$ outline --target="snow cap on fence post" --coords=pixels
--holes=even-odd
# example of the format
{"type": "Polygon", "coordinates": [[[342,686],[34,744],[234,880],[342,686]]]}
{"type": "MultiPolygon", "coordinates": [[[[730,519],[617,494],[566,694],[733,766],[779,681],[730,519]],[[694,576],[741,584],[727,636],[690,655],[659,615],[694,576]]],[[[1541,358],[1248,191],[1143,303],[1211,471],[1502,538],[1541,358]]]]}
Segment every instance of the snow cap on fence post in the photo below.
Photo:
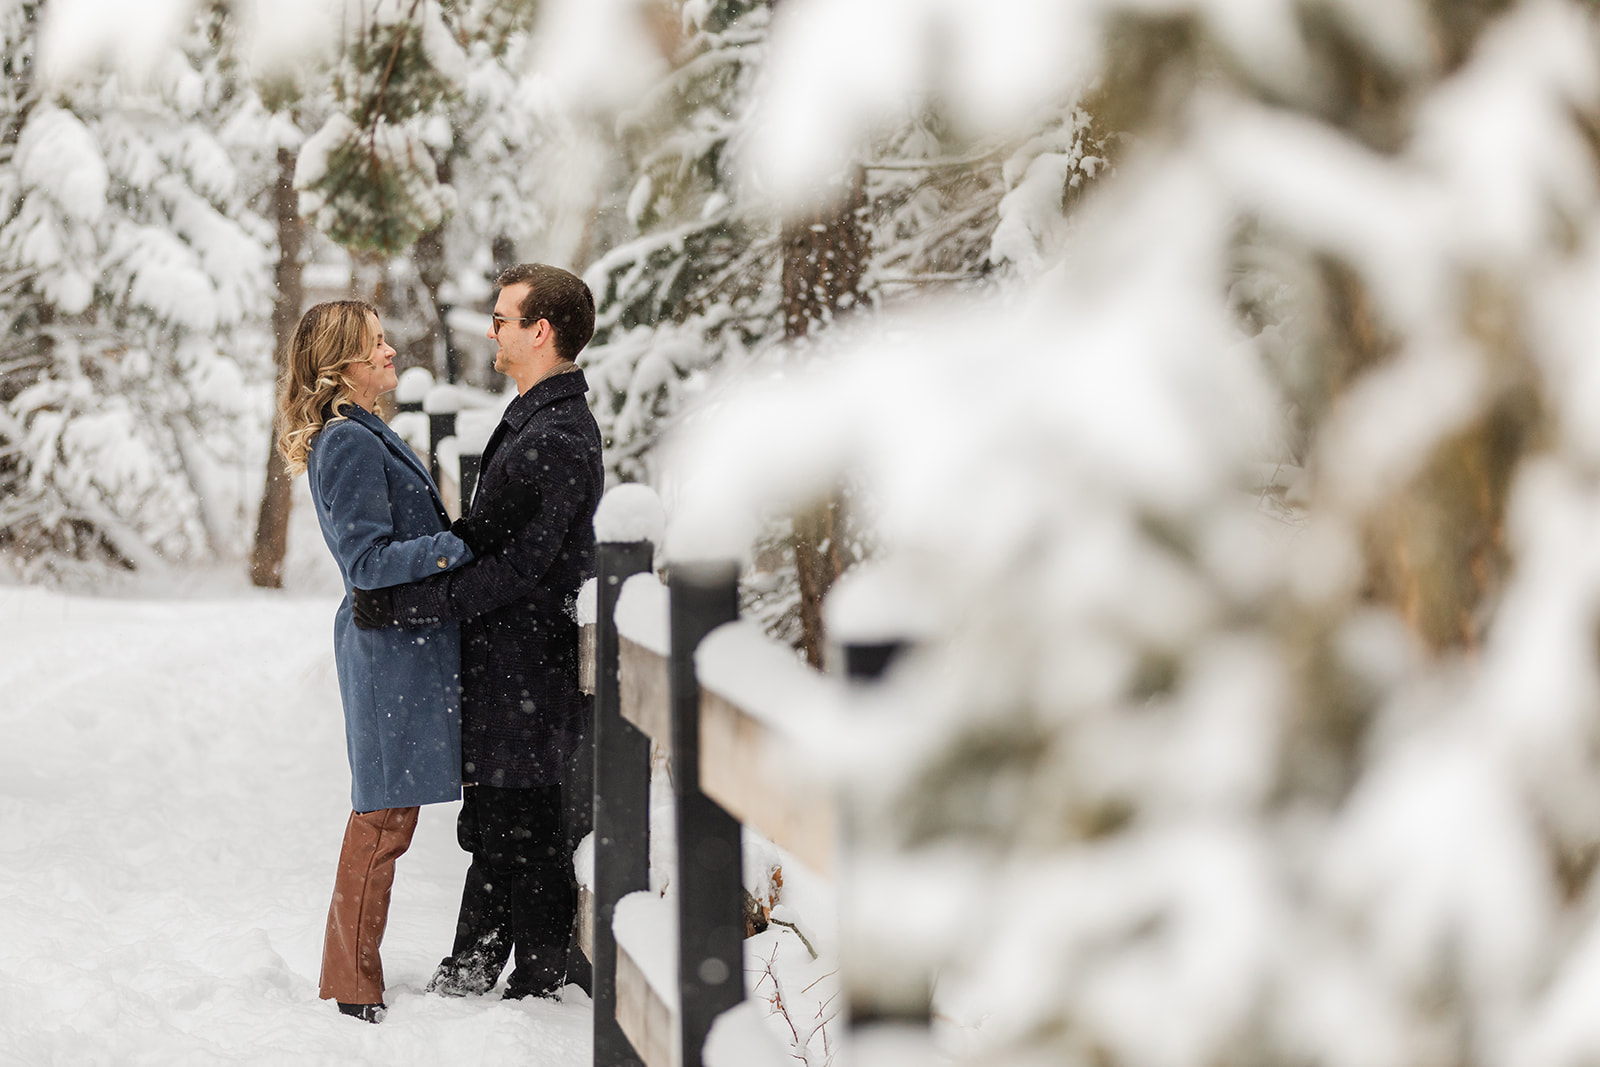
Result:
{"type": "Polygon", "coordinates": [[[735,509],[693,507],[686,511],[675,509],[672,520],[665,530],[662,557],[673,562],[736,561],[742,564],[746,561],[758,527],[745,514],[735,509]]]}
{"type": "Polygon", "coordinates": [[[481,455],[502,418],[502,411],[492,408],[464,408],[457,413],[455,433],[462,453],[481,455]]]}
{"type": "Polygon", "coordinates": [[[878,680],[902,651],[924,638],[936,624],[935,609],[911,575],[891,561],[868,561],[846,572],[831,589],[823,605],[825,628],[831,646],[829,659],[854,683],[878,680]]]}
{"type": "Polygon", "coordinates": [[[429,389],[423,398],[424,411],[430,414],[455,414],[470,405],[467,395],[461,388],[449,383],[440,383],[429,389]]]}
{"type": "Polygon", "coordinates": [[[434,386],[435,381],[431,372],[422,367],[410,367],[400,374],[395,392],[395,399],[400,411],[422,411],[425,398],[434,386]]]}
{"type": "Polygon", "coordinates": [[[614,487],[605,493],[596,511],[593,522],[597,541],[601,543],[627,543],[648,542],[654,545],[661,545],[666,522],[665,509],[658,495],[648,486],[637,483],[625,483],[614,487]]]}

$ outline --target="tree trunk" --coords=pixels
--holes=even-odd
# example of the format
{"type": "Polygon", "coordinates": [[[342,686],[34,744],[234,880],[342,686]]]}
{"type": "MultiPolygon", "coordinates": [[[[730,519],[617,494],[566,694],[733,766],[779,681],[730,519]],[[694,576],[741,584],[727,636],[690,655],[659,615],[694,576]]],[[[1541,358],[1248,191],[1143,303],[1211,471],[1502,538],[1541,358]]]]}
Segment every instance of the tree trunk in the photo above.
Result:
{"type": "MultiPolygon", "coordinates": [[[[806,217],[794,218],[784,226],[782,283],[786,339],[800,339],[855,306],[860,298],[860,285],[870,246],[859,217],[865,203],[863,170],[856,168],[841,196],[831,206],[806,217]]],[[[836,494],[795,515],[793,522],[793,546],[799,581],[803,649],[809,664],[821,668],[825,640],[820,603],[848,561],[841,542],[840,502],[836,494]]]]}
{"type": "Polygon", "coordinates": [[[411,255],[418,277],[427,293],[429,302],[428,316],[431,320],[427,334],[418,342],[417,347],[428,351],[430,358],[430,370],[436,381],[455,382],[458,376],[445,317],[447,310],[440,302],[440,293],[446,272],[446,258],[443,225],[422,234],[415,243],[411,255]]]}
{"type": "MultiPolygon", "coordinates": [[[[279,175],[272,195],[280,253],[275,272],[277,294],[272,318],[275,341],[275,363],[280,381],[285,373],[291,341],[304,303],[301,262],[302,232],[293,182],[297,154],[286,148],[278,148],[279,175]]],[[[281,588],[291,502],[291,479],[276,446],[279,428],[275,409],[265,482],[250,563],[251,584],[266,588],[281,588]]]]}
{"type": "Polygon", "coordinates": [[[793,519],[793,542],[800,597],[799,609],[804,653],[809,664],[822,669],[825,634],[820,605],[834,582],[843,571],[847,561],[841,542],[840,502],[836,494],[797,513],[793,519]]]}
{"type": "Polygon", "coordinates": [[[782,236],[784,253],[782,283],[786,338],[793,340],[808,335],[819,325],[828,324],[837,314],[853,307],[859,298],[861,279],[869,253],[868,241],[858,216],[865,205],[864,172],[858,167],[839,197],[827,208],[786,222],[782,236]]]}
{"type": "MultiPolygon", "coordinates": [[[[438,381],[454,382],[459,378],[448,326],[445,319],[448,309],[440,302],[440,294],[447,271],[444,225],[442,223],[418,236],[411,252],[412,263],[427,294],[427,304],[424,317],[427,321],[427,334],[413,342],[413,363],[422,363],[417,357],[426,352],[428,368],[438,381]]],[[[449,158],[437,165],[437,177],[442,184],[449,184],[453,176],[449,158]]]]}

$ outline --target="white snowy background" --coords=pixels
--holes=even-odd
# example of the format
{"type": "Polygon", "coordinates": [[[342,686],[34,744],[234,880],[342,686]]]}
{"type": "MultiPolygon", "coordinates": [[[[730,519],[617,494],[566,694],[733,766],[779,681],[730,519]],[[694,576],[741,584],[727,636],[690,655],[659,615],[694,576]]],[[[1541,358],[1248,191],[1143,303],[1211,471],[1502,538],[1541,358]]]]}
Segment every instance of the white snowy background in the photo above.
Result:
{"type": "Polygon", "coordinates": [[[467,858],[454,841],[455,804],[424,807],[413,846],[399,863],[383,956],[390,1014],[381,1026],[357,1024],[317,997],[323,927],[349,801],[343,722],[330,643],[339,580],[303,499],[284,593],[255,592],[237,575],[193,575],[182,591],[126,589],[107,597],[0,585],[0,915],[0,1063],[21,1065],[134,1064],[510,1064],[567,1067],[586,1061],[591,1023],[587,997],[571,986],[564,1002],[423,996],[420,991],[449,946],[467,858]]]}
{"type": "MultiPolygon", "coordinates": [[[[797,207],[920,102],[942,100],[951,129],[1000,160],[986,254],[994,278],[838,331],[810,362],[714,370],[706,346],[737,364],[743,341],[712,338],[728,322],[760,332],[771,302],[716,302],[683,324],[624,326],[595,355],[615,408],[601,417],[646,448],[659,415],[678,432],[636,469],[667,491],[674,556],[747,555],[773,516],[844,484],[858,494],[887,588],[918,604],[920,645],[861,718],[817,743],[855,807],[861,859],[845,978],[889,988],[938,977],[935,1009],[975,1061],[1175,1067],[1248,1062],[1374,1067],[1444,1064],[1575,1067],[1600,1056],[1600,742],[1600,376],[1595,373],[1600,191],[1592,132],[1600,109],[1600,50],[1592,7],[1563,0],[1486,7],[1329,0],[1310,21],[1291,0],[1003,0],[814,0],[753,21],[740,45],[704,0],[675,9],[686,37],[764,52],[764,95],[683,140],[737,162],[674,206],[649,174],[629,185],[628,226],[677,213],[606,264],[647,304],[680,273],[693,221],[797,207]],[[1530,432],[1491,454],[1509,461],[1489,528],[1497,577],[1450,638],[1427,645],[1407,604],[1363,587],[1386,521],[1429,494],[1432,465],[1515,418],[1520,402],[1530,432]],[[1319,409],[1307,402],[1336,347],[1320,329],[1332,262],[1379,343],[1319,409]],[[1082,112],[1108,82],[1136,101],[1114,171],[1095,155],[1082,112]],[[1174,62],[1145,98],[1118,79],[1141,47],[1174,62]],[[1344,101],[1328,41],[1371,81],[1344,101]],[[1070,216],[1063,207],[1087,177],[1096,185],[1070,216]]],[[[214,1061],[255,1055],[402,1062],[458,1024],[536,1057],[582,1031],[579,1006],[456,1004],[409,996],[438,956],[462,862],[434,817],[400,878],[388,959],[396,1013],[377,1033],[342,1028],[314,998],[315,947],[345,799],[327,633],[332,600],[246,594],[175,577],[159,598],[77,596],[6,586],[4,891],[1,1019],[25,1057],[214,1061]]],[[[549,22],[561,85],[607,117],[648,110],[655,81],[605,77],[616,56],[642,54],[649,5],[565,0],[549,22]]],[[[142,517],[183,545],[203,539],[203,511],[169,466],[183,503],[142,517]]],[[[80,308],[86,272],[59,254],[33,264],[58,308],[80,308]]],[[[88,160],[118,125],[59,123],[88,160]]],[[[59,248],[101,251],[92,219],[68,219],[59,248]]],[[[61,63],[119,54],[113,28],[61,63]]]]}

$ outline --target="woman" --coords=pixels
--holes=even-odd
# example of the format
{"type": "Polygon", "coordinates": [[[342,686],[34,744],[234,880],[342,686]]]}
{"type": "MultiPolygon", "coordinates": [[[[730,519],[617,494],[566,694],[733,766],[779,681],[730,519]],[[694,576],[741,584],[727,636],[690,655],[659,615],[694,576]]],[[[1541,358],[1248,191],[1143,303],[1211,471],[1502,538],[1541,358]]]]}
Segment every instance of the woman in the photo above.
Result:
{"type": "Polygon", "coordinates": [[[384,934],[396,859],[409,847],[421,804],[453,801],[460,797],[459,631],[454,621],[371,632],[353,626],[350,590],[408,583],[451,568],[495,547],[489,529],[516,528],[516,515],[455,525],[455,533],[426,466],[373,411],[377,397],[397,386],[393,349],[386,343],[375,308],[356,300],[318,304],[304,314],[293,339],[280,400],[280,451],[291,473],[306,472],[322,533],[341,570],[346,591],[335,618],[334,641],[352,780],[352,802],[326,927],[319,995],[336,1001],[341,1012],[373,1023],[384,1017],[383,978],[379,949],[384,934]]]}

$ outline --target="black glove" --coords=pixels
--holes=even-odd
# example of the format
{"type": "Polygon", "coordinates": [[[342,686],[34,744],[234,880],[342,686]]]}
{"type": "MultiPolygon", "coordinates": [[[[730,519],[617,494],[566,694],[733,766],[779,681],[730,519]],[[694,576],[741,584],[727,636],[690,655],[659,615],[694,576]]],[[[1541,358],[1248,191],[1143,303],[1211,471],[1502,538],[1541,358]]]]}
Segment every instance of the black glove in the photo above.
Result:
{"type": "Polygon", "coordinates": [[[450,531],[467,544],[474,556],[479,558],[493,553],[499,546],[526,527],[535,518],[539,504],[539,493],[534,486],[523,484],[513,484],[483,500],[470,516],[464,516],[451,523],[450,531]]]}
{"type": "Polygon", "coordinates": [[[358,628],[370,630],[382,629],[398,625],[399,621],[394,604],[394,596],[392,587],[371,590],[352,589],[354,623],[358,628]]]}

